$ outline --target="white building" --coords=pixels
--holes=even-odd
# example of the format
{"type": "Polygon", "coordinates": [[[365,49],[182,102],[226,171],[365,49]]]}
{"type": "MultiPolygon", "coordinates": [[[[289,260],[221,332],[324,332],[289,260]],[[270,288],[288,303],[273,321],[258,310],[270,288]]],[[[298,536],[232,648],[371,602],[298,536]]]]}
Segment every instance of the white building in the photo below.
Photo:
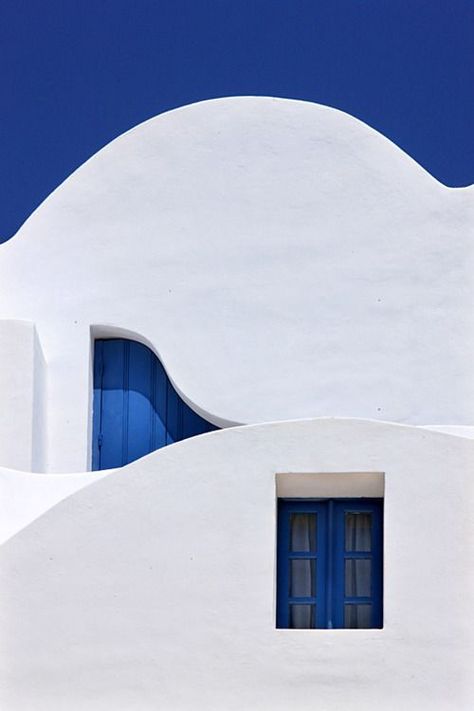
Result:
{"type": "Polygon", "coordinates": [[[474,703],[470,666],[473,651],[472,480],[474,421],[473,190],[445,188],[387,139],[355,119],[333,109],[297,101],[254,97],[212,100],[166,113],[122,135],[81,167],[38,208],[14,238],[0,247],[0,383],[1,583],[2,709],[9,711],[198,711],[470,709],[474,703]],[[193,438],[191,433],[220,428],[193,438]]]}

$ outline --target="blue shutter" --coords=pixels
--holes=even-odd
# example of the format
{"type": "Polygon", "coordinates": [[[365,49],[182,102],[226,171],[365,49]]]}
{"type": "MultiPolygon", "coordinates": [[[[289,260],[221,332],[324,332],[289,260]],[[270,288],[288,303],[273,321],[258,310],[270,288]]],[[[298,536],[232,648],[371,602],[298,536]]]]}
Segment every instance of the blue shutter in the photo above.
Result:
{"type": "Polygon", "coordinates": [[[94,470],[120,467],[170,443],[192,436],[217,429],[194,412],[182,400],[172,386],[158,358],[144,345],[134,341],[123,339],[101,339],[95,341],[94,356],[93,439],[92,465],[94,470]]]}
{"type": "Polygon", "coordinates": [[[379,499],[360,499],[296,500],[287,499],[278,501],[277,601],[277,628],[309,627],[324,628],[382,628],[382,550],[383,536],[382,523],[383,501],[379,499]],[[306,517],[305,536],[300,536],[299,545],[295,546],[292,537],[298,517],[306,517]],[[308,519],[311,515],[314,519],[312,526],[308,526],[308,519]]]}
{"type": "Polygon", "coordinates": [[[334,627],[338,628],[357,627],[382,628],[382,557],[383,552],[382,505],[381,500],[365,499],[334,500],[333,514],[334,528],[334,560],[333,583],[334,615],[334,627]],[[368,545],[346,546],[347,524],[347,517],[365,517],[368,521],[368,533],[370,530],[370,541],[368,545]],[[351,566],[366,565],[367,574],[361,577],[367,581],[365,590],[350,589],[351,566]],[[357,619],[357,612],[364,614],[357,619]]]}
{"type": "Polygon", "coordinates": [[[278,526],[277,627],[282,628],[292,627],[291,621],[292,611],[300,609],[310,610],[310,615],[314,623],[311,627],[323,628],[327,627],[327,567],[328,563],[327,546],[327,507],[324,502],[309,501],[285,501],[279,500],[278,526]],[[292,566],[296,564],[303,565],[308,565],[312,562],[312,594],[293,594],[299,591],[292,591],[292,566]],[[314,516],[314,529],[310,534],[307,541],[310,545],[300,546],[292,544],[292,521],[299,516],[314,516]]]}

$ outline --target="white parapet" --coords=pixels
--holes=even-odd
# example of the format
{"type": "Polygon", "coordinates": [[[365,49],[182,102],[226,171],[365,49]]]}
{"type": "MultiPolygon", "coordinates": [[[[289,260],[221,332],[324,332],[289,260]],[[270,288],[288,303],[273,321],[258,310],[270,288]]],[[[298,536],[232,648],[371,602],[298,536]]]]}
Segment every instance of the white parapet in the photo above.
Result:
{"type": "Polygon", "coordinates": [[[202,435],[159,450],[67,498],[2,546],[0,553],[0,631],[3,660],[2,707],[9,711],[99,711],[145,709],[160,711],[258,711],[363,709],[367,711],[467,711],[472,708],[473,586],[472,440],[413,427],[356,420],[321,419],[233,428],[202,435]],[[305,496],[384,496],[384,629],[348,630],[275,629],[276,495],[305,496]]]}

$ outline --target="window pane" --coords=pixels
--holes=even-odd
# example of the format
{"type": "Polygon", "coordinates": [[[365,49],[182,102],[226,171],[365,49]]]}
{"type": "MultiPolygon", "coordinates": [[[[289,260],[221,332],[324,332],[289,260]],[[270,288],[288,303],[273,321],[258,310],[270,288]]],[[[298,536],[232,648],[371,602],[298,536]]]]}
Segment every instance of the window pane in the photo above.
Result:
{"type": "Polygon", "coordinates": [[[371,560],[367,559],[345,559],[345,595],[349,597],[370,597],[371,593],[371,560]]]}
{"type": "Polygon", "coordinates": [[[347,512],[345,515],[345,551],[371,551],[372,547],[371,544],[372,514],[368,512],[347,512]]]}
{"type": "Polygon", "coordinates": [[[315,605],[302,605],[297,604],[293,605],[290,605],[290,623],[289,627],[295,629],[303,629],[314,628],[315,624],[315,605]]]}
{"type": "Polygon", "coordinates": [[[290,523],[290,550],[301,552],[312,552],[316,551],[317,544],[316,539],[317,534],[316,527],[316,514],[296,513],[292,513],[290,523]]]}
{"type": "Polygon", "coordinates": [[[357,629],[371,628],[372,606],[369,604],[345,604],[344,609],[344,627],[347,628],[359,628],[357,629]]]}
{"type": "Polygon", "coordinates": [[[291,560],[290,593],[291,597],[311,597],[315,595],[315,559],[298,559],[296,560],[291,560]]]}

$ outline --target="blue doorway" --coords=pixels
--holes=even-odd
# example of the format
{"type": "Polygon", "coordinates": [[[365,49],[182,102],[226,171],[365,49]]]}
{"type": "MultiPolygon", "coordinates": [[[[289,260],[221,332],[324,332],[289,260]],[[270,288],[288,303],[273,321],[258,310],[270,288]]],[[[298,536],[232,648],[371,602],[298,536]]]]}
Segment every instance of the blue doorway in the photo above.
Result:
{"type": "Polygon", "coordinates": [[[94,346],[93,441],[92,470],[101,470],[123,466],[157,449],[189,437],[214,430],[218,428],[195,413],[180,397],[174,389],[156,355],[147,347],[135,340],[117,339],[96,339],[94,346]]]}

